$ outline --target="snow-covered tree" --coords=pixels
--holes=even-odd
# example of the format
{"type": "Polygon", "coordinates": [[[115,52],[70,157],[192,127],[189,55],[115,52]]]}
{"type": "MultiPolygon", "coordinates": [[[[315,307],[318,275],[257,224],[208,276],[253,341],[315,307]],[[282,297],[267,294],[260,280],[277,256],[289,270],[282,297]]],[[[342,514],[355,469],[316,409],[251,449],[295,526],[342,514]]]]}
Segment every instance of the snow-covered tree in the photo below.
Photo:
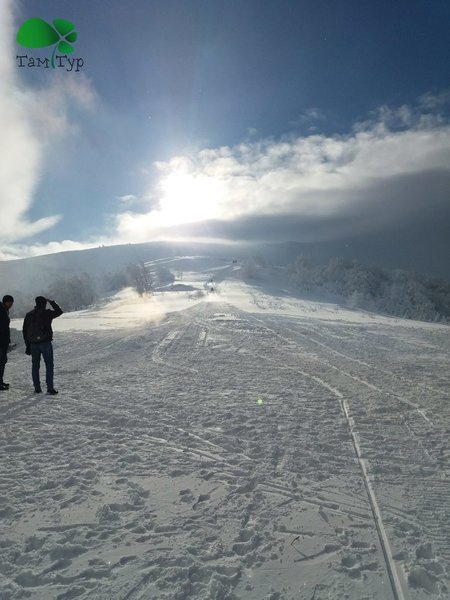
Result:
{"type": "Polygon", "coordinates": [[[299,256],[288,269],[290,279],[301,289],[306,291],[323,290],[341,297],[344,304],[352,308],[359,308],[398,316],[404,318],[432,321],[450,322],[450,284],[444,281],[405,271],[390,271],[376,267],[365,265],[355,260],[349,260],[337,257],[331,260],[324,266],[315,265],[309,257],[299,256]]]}

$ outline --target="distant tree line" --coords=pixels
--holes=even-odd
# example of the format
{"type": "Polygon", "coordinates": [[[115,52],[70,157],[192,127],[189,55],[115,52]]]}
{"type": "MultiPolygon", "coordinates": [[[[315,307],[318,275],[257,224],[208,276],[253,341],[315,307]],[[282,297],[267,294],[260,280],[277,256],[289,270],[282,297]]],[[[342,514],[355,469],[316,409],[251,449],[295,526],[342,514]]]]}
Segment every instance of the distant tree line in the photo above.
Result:
{"type": "Polygon", "coordinates": [[[37,289],[33,294],[19,290],[10,291],[15,299],[12,317],[22,317],[35,306],[35,296],[41,295],[56,300],[66,312],[78,310],[91,306],[101,298],[127,287],[132,287],[138,293],[142,295],[151,291],[156,283],[175,279],[168,268],[160,267],[153,273],[142,263],[128,265],[113,272],[109,272],[95,279],[85,272],[67,277],[60,277],[45,288],[37,289]]]}
{"type": "Polygon", "coordinates": [[[336,258],[321,266],[313,263],[311,259],[305,256],[298,256],[295,262],[288,267],[289,277],[299,288],[308,292],[322,290],[341,297],[346,305],[352,308],[358,308],[405,318],[436,322],[450,322],[450,284],[445,281],[420,274],[399,270],[392,271],[365,265],[356,260],[348,260],[341,258],[336,258]]]}
{"type": "MultiPolygon", "coordinates": [[[[351,308],[357,308],[400,317],[435,322],[450,323],[450,285],[446,281],[415,273],[399,270],[391,271],[362,264],[358,261],[335,258],[324,265],[315,264],[309,257],[301,255],[287,267],[289,278],[298,288],[307,292],[325,292],[341,298],[343,303],[351,308]]],[[[79,310],[92,305],[100,299],[127,287],[132,287],[138,294],[143,295],[174,282],[175,277],[167,267],[150,265],[141,262],[128,265],[95,279],[86,273],[58,278],[45,289],[37,289],[34,294],[10,290],[15,299],[12,317],[22,317],[33,308],[35,296],[40,295],[55,299],[65,311],[79,310]]],[[[256,279],[260,269],[269,265],[262,257],[252,257],[243,268],[243,278],[256,279]]]]}
{"type": "Polygon", "coordinates": [[[58,278],[45,288],[37,289],[34,293],[18,291],[13,291],[14,300],[13,317],[22,317],[35,306],[35,297],[39,295],[55,300],[60,304],[64,311],[71,311],[80,309],[91,305],[99,298],[99,287],[87,273],[82,274],[64,278],[65,277],[58,278]]]}

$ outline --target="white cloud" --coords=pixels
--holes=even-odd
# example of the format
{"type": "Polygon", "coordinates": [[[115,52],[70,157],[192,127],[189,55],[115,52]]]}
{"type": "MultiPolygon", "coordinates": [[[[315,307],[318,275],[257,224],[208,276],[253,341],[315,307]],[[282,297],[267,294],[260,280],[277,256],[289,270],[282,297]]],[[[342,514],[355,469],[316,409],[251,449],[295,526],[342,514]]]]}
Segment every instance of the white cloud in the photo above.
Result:
{"type": "MultiPolygon", "coordinates": [[[[0,248],[0,259],[88,248],[100,245],[168,240],[236,239],[255,239],[261,225],[266,235],[272,230],[298,232],[297,241],[312,241],[385,228],[402,222],[409,212],[438,210],[443,197],[448,198],[448,182],[450,178],[450,126],[437,115],[418,113],[416,108],[393,110],[383,106],[370,121],[360,124],[347,135],[288,137],[202,150],[155,164],[159,179],[141,201],[131,194],[118,197],[125,209],[114,215],[111,235],[96,240],[52,242],[48,244],[0,248]],[[404,126],[400,130],[389,126],[394,116],[398,124],[398,112],[402,117],[404,126]],[[145,201],[152,209],[138,210],[145,201]]],[[[39,229],[41,223],[29,224],[39,229]]]]}
{"type": "MultiPolygon", "coordinates": [[[[437,114],[420,112],[417,108],[404,106],[397,110],[382,106],[367,122],[358,124],[347,135],[288,137],[202,150],[155,164],[160,178],[140,201],[132,194],[118,196],[124,210],[113,216],[113,227],[110,235],[97,240],[53,242],[49,244],[0,248],[0,258],[27,256],[113,244],[162,240],[211,239],[217,237],[245,240],[247,231],[256,237],[260,224],[268,232],[267,218],[279,232],[285,227],[290,232],[299,231],[298,240],[313,241],[383,228],[402,221],[405,215],[418,210],[437,210],[450,176],[450,126],[437,114]],[[151,208],[139,210],[146,201],[151,208]]],[[[31,224],[21,223],[21,231],[28,234],[52,224],[38,222],[31,224]]]]}
{"type": "Polygon", "coordinates": [[[76,132],[68,117],[69,110],[77,107],[83,110],[91,109],[95,106],[96,98],[89,82],[81,73],[76,82],[70,77],[54,77],[46,88],[34,89],[26,86],[20,82],[14,57],[16,27],[14,23],[14,3],[10,0],[3,0],[0,4],[0,153],[2,159],[0,163],[0,241],[12,243],[37,234],[54,226],[60,219],[60,215],[50,215],[31,222],[27,217],[27,213],[32,206],[36,189],[47,157],[50,146],[54,142],[76,132]]]}
{"type": "MultiPolygon", "coordinates": [[[[117,197],[123,206],[114,217],[114,227],[109,237],[91,241],[64,241],[27,245],[22,241],[55,225],[61,217],[53,214],[33,221],[26,217],[33,204],[40,177],[52,151],[55,140],[61,142],[79,131],[70,113],[96,109],[98,101],[90,81],[80,72],[75,79],[64,72],[56,73],[47,87],[29,88],[20,82],[13,52],[15,31],[12,0],[1,0],[0,5],[0,191],[0,259],[86,248],[106,244],[180,238],[186,230],[184,225],[220,222],[230,224],[263,217],[291,220],[293,216],[299,219],[331,222],[363,213],[367,222],[380,227],[390,219],[395,211],[384,211],[378,208],[384,196],[403,211],[408,199],[398,180],[435,171],[450,172],[450,126],[438,111],[449,101],[449,92],[423,95],[416,106],[380,107],[367,121],[356,124],[347,135],[324,135],[286,136],[279,140],[269,139],[216,148],[205,149],[156,164],[160,180],[139,199],[130,194],[117,197]],[[140,209],[145,202],[148,208],[140,209]]],[[[305,123],[319,123],[324,117],[317,109],[310,109],[301,117],[305,123]]],[[[141,169],[142,173],[150,175],[153,169],[141,169]]],[[[214,231],[207,230],[205,237],[214,236],[214,231]]],[[[429,197],[414,201],[428,203],[429,197]]]]}
{"type": "Polygon", "coordinates": [[[138,201],[138,199],[135,195],[129,194],[128,195],[118,196],[117,199],[122,203],[126,205],[130,205],[138,201]]]}
{"type": "Polygon", "coordinates": [[[91,242],[78,242],[71,240],[65,240],[57,242],[50,242],[46,244],[34,244],[28,245],[22,244],[0,245],[0,260],[2,261],[19,259],[68,251],[83,250],[97,247],[102,244],[101,241],[91,242]]]}
{"type": "Polygon", "coordinates": [[[433,93],[429,92],[422,95],[419,99],[419,106],[425,109],[431,110],[435,110],[436,108],[443,107],[450,104],[450,90],[446,89],[438,93],[433,93]]]}
{"type": "Polygon", "coordinates": [[[27,118],[34,135],[43,142],[44,151],[57,141],[79,133],[75,120],[70,118],[70,112],[78,109],[87,112],[95,109],[98,101],[97,95],[91,86],[90,80],[82,73],[78,73],[76,80],[69,76],[64,71],[55,75],[44,88],[29,90],[23,93],[24,101],[27,111],[27,118]]]}
{"type": "Polygon", "coordinates": [[[297,119],[293,120],[290,124],[293,129],[298,130],[299,127],[303,131],[307,131],[312,134],[318,131],[318,123],[326,121],[326,116],[320,109],[312,107],[302,112],[297,119]]]}
{"type": "MultiPolygon", "coordinates": [[[[0,88],[0,155],[2,159],[0,163],[0,189],[1,199],[0,206],[1,236],[7,239],[18,239],[23,229],[31,225],[22,220],[22,216],[30,206],[30,197],[37,180],[39,169],[41,165],[41,144],[37,138],[32,135],[23,94],[19,92],[15,75],[11,49],[12,44],[13,28],[11,9],[11,3],[7,1],[0,4],[0,80],[2,84],[0,88]]],[[[42,223],[43,229],[47,223],[42,223]]]]}
{"type": "MultiPolygon", "coordinates": [[[[170,227],[174,232],[183,224],[217,220],[226,221],[252,217],[293,215],[317,219],[332,219],[344,214],[374,212],[373,203],[382,203],[388,187],[392,186],[390,197],[403,208],[405,201],[398,181],[432,171],[450,171],[450,126],[440,125],[440,119],[418,115],[415,109],[402,107],[394,112],[383,106],[378,113],[378,120],[367,122],[346,136],[315,135],[279,140],[269,140],[213,149],[206,149],[189,156],[175,157],[168,162],[155,164],[161,174],[158,188],[160,201],[159,208],[144,213],[128,211],[117,215],[117,232],[120,239],[131,241],[148,240],[170,227]],[[389,124],[394,119],[402,122],[404,128],[390,130],[389,124]]],[[[395,206],[389,213],[376,215],[371,219],[378,227],[395,213],[395,206]]]]}

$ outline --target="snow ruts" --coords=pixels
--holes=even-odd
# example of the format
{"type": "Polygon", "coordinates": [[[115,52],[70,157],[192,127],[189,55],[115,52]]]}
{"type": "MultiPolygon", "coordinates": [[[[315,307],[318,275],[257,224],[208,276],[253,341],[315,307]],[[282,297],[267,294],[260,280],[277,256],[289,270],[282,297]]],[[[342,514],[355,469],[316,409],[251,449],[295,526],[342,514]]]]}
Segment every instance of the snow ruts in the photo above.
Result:
{"type": "MultiPolygon", "coordinates": [[[[357,435],[354,429],[353,420],[350,416],[348,404],[343,395],[340,391],[322,380],[316,376],[313,376],[299,368],[298,371],[306,377],[312,379],[333,393],[337,398],[348,425],[349,431],[355,451],[362,473],[374,522],[379,536],[380,543],[385,561],[386,570],[388,574],[391,585],[393,596],[395,600],[405,600],[404,590],[405,584],[401,582],[394,559],[393,559],[391,547],[383,522],[381,514],[374,491],[372,487],[362,454],[357,435]]],[[[265,328],[276,336],[286,341],[293,342],[268,327],[259,319],[253,315],[252,318],[262,324],[265,328]]]]}

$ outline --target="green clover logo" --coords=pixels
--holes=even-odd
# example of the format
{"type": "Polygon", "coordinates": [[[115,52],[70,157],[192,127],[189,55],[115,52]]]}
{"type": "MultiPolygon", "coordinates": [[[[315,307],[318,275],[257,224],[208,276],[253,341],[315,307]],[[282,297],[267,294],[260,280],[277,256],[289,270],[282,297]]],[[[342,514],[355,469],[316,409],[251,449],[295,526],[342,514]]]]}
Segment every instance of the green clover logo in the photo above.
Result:
{"type": "Polygon", "coordinates": [[[74,31],[75,27],[73,23],[63,19],[55,19],[53,22],[54,28],[45,21],[39,18],[29,18],[19,29],[16,39],[19,44],[28,48],[41,48],[55,44],[51,58],[51,66],[55,68],[54,58],[57,49],[61,53],[66,54],[70,54],[75,50],[71,44],[75,42],[78,34],[74,31]]]}

